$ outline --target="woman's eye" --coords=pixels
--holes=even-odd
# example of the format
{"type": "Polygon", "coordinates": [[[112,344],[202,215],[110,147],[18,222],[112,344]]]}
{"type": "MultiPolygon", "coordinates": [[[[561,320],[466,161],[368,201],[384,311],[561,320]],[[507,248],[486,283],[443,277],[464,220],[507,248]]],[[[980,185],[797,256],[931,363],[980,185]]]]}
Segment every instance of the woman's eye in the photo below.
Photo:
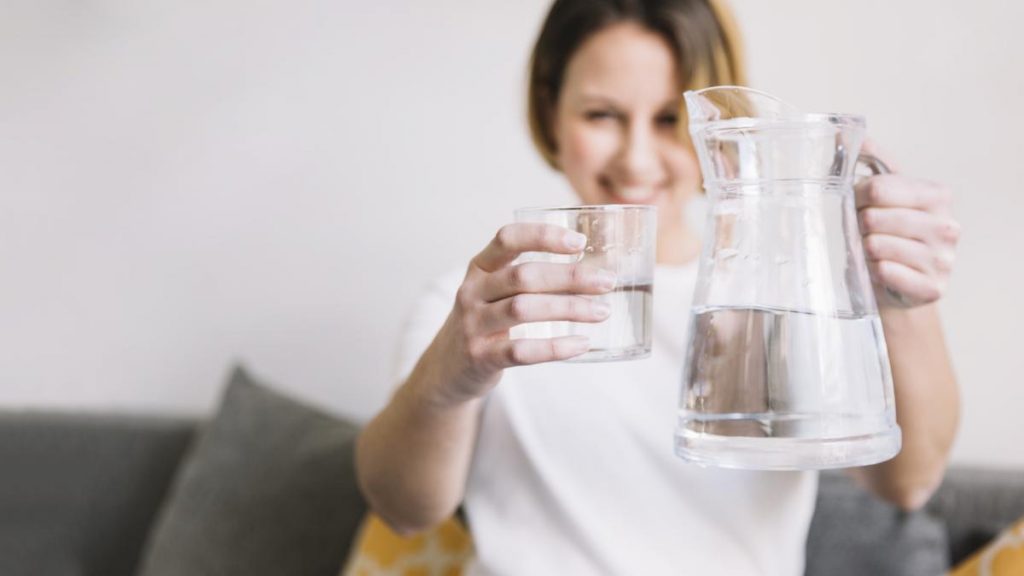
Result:
{"type": "Polygon", "coordinates": [[[657,125],[668,126],[673,126],[677,125],[678,121],[678,115],[675,113],[668,113],[660,115],[656,118],[657,125]]]}
{"type": "Polygon", "coordinates": [[[613,119],[617,116],[614,112],[607,110],[590,110],[586,111],[584,115],[587,120],[593,121],[613,119]]]}

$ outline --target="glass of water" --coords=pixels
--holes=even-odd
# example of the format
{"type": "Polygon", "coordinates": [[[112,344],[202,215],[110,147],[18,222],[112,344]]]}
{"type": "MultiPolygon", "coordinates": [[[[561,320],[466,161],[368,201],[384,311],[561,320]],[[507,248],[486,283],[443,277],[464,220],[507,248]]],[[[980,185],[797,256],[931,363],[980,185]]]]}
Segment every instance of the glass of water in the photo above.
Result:
{"type": "Polygon", "coordinates": [[[515,221],[554,224],[585,234],[588,243],[581,253],[572,255],[533,252],[523,254],[517,262],[579,263],[611,272],[618,278],[614,290],[604,295],[590,297],[609,304],[611,312],[607,319],[598,323],[584,323],[564,321],[527,323],[513,328],[511,338],[549,338],[580,335],[590,338],[590,351],[574,358],[569,362],[591,362],[639,359],[650,355],[652,340],[651,320],[653,301],[653,279],[657,209],[651,206],[627,205],[589,205],[583,206],[543,208],[523,208],[515,211],[515,221]]]}

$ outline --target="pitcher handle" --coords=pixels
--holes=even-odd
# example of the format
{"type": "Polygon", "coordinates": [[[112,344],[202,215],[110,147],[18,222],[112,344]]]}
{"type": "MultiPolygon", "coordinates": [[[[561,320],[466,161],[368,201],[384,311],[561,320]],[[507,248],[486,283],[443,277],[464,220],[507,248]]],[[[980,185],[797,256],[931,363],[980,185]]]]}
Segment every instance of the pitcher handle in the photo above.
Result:
{"type": "MultiPolygon", "coordinates": [[[[862,164],[870,170],[873,175],[877,175],[890,174],[892,171],[886,163],[879,158],[873,155],[865,153],[862,153],[858,156],[857,163],[862,164]]],[[[886,286],[884,289],[887,296],[903,308],[911,307],[912,303],[907,300],[904,295],[886,286]]]]}
{"type": "Polygon", "coordinates": [[[861,153],[857,158],[857,162],[862,164],[868,168],[872,173],[872,175],[879,175],[892,173],[892,171],[886,163],[879,158],[873,155],[865,153],[861,153]]]}

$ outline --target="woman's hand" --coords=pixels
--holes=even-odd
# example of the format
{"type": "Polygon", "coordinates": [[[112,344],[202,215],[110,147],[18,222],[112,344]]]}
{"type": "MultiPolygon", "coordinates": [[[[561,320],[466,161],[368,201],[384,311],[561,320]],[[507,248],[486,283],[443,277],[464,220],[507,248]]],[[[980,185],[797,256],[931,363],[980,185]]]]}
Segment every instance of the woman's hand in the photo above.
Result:
{"type": "Polygon", "coordinates": [[[584,336],[571,336],[548,339],[509,339],[509,329],[521,323],[547,321],[599,322],[606,319],[610,312],[606,304],[587,296],[607,293],[614,288],[616,279],[612,273],[582,265],[533,262],[512,264],[522,252],[547,252],[559,254],[577,254],[585,248],[586,236],[555,225],[528,223],[517,223],[503,226],[486,248],[471,261],[449,317],[428,352],[445,364],[448,370],[447,377],[437,379],[449,388],[439,392],[450,402],[460,402],[482,396],[496,384],[503,368],[567,359],[589,351],[589,340],[584,336]]]}
{"type": "MultiPolygon", "coordinates": [[[[959,223],[951,217],[951,192],[944,186],[928,181],[912,178],[894,172],[865,178],[855,186],[855,194],[860,229],[871,275],[876,285],[879,305],[883,307],[914,307],[937,301],[945,291],[953,265],[960,229],[959,223]]],[[[893,164],[877,152],[871,144],[865,144],[865,151],[879,157],[892,169],[893,164]]]]}

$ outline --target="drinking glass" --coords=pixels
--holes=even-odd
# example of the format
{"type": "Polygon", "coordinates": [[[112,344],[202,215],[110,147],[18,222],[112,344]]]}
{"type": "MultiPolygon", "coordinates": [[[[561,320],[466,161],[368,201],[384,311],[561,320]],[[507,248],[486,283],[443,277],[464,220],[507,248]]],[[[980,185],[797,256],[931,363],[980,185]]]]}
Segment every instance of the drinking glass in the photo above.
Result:
{"type": "Polygon", "coordinates": [[[549,338],[580,335],[590,338],[590,351],[567,361],[574,362],[595,362],[637,359],[649,356],[652,342],[651,320],[653,301],[653,279],[657,209],[651,206],[625,205],[588,205],[567,207],[523,208],[515,211],[515,221],[554,224],[584,234],[588,242],[581,253],[570,255],[535,252],[524,253],[516,262],[578,263],[612,272],[617,278],[615,288],[609,293],[591,297],[610,305],[611,313],[607,319],[598,323],[555,321],[528,323],[515,327],[509,335],[513,338],[549,338]]]}

